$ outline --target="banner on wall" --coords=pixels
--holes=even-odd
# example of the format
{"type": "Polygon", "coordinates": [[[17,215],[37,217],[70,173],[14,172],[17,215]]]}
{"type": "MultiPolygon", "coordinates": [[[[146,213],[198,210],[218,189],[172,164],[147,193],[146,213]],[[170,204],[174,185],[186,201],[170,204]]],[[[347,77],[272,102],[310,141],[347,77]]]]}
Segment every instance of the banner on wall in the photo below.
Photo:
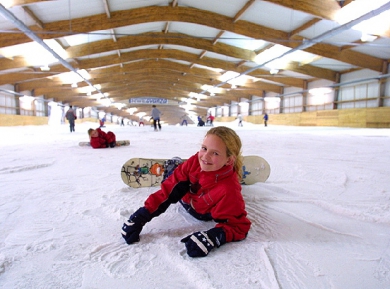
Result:
{"type": "Polygon", "coordinates": [[[164,98],[150,97],[141,97],[139,98],[131,98],[129,99],[129,103],[134,104],[168,104],[168,100],[164,98]]]}

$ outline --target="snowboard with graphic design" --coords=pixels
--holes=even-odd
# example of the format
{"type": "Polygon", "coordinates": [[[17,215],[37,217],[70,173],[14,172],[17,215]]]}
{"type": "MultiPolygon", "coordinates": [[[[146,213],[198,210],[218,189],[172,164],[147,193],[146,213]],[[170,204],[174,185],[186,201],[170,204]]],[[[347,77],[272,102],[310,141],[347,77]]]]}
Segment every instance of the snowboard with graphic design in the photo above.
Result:
{"type": "MultiPolygon", "coordinates": [[[[164,171],[164,163],[166,159],[136,158],[131,158],[121,167],[121,177],[124,183],[129,186],[134,188],[147,187],[158,187],[163,179],[164,171]]],[[[265,159],[259,156],[244,156],[243,168],[243,175],[242,184],[249,185],[261,182],[265,182],[268,178],[270,174],[270,165],[265,159]]]]}

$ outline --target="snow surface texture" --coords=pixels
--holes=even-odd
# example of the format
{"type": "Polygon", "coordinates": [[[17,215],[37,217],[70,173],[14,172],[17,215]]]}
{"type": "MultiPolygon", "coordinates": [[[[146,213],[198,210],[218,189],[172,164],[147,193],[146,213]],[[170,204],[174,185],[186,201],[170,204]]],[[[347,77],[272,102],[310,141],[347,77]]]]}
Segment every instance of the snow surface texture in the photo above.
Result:
{"type": "Polygon", "coordinates": [[[166,213],[148,223],[143,230],[140,243],[128,246],[119,234],[124,220],[142,205],[147,196],[156,190],[152,188],[132,189],[123,184],[120,175],[122,163],[133,157],[169,158],[175,156],[188,157],[198,150],[208,127],[196,127],[164,126],[161,132],[154,132],[150,126],[140,127],[109,125],[103,130],[116,132],[117,139],[131,139],[131,146],[97,150],[87,147],[79,147],[78,142],[88,140],[87,129],[97,125],[89,123],[76,125],[76,133],[70,133],[68,125],[48,126],[0,127],[1,143],[0,181],[1,185],[0,218],[0,288],[191,288],[195,289],[226,288],[307,288],[311,289],[332,288],[390,288],[390,185],[389,176],[390,152],[390,129],[351,129],[347,128],[264,126],[244,123],[244,127],[237,127],[237,122],[222,124],[234,128],[243,140],[243,155],[261,155],[271,164],[271,175],[267,182],[242,187],[248,213],[253,224],[246,240],[227,244],[213,251],[205,258],[189,258],[180,239],[195,231],[213,228],[213,222],[202,222],[194,219],[177,204],[171,206],[166,213]]]}

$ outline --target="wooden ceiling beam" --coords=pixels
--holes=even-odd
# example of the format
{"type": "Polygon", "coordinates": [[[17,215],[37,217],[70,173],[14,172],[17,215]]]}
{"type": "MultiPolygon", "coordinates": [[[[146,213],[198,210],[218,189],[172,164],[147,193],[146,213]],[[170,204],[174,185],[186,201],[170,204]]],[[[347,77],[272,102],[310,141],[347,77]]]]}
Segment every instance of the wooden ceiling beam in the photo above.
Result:
{"type": "MultiPolygon", "coordinates": [[[[188,7],[149,6],[130,10],[112,12],[110,20],[101,14],[76,19],[72,19],[72,29],[81,33],[87,33],[91,31],[102,30],[143,23],[159,21],[177,21],[209,26],[217,29],[239,34],[256,39],[261,39],[293,48],[299,45],[302,42],[294,36],[292,41],[288,42],[289,38],[288,33],[240,20],[233,24],[232,18],[211,12],[188,7]]],[[[339,48],[328,44],[317,44],[304,51],[318,51],[319,55],[377,71],[381,71],[381,59],[373,57],[365,62],[365,54],[353,52],[359,56],[357,61],[354,55],[350,56],[349,54],[341,55],[338,53],[327,53],[327,50],[333,51],[339,48]]],[[[298,2],[290,0],[266,0],[289,8],[312,13],[316,16],[322,18],[330,17],[331,14],[340,9],[336,2],[329,4],[334,1],[322,1],[302,0],[298,2]],[[335,4],[339,8],[334,8],[335,4]]],[[[68,20],[49,23],[45,23],[46,34],[41,33],[39,36],[45,39],[63,37],[64,33],[68,32],[69,25],[68,20]]],[[[9,46],[29,42],[32,40],[20,33],[8,33],[0,35],[0,47],[9,46]]],[[[232,46],[226,45],[216,53],[226,52],[223,55],[234,57],[241,59],[248,59],[252,61],[254,57],[252,53],[244,57],[242,55],[230,52],[232,46]]],[[[160,43],[186,45],[185,41],[176,41],[168,40],[166,36],[160,43]]],[[[214,52],[214,47],[210,41],[200,40],[205,41],[210,48],[187,45],[191,47],[212,51],[214,52]]],[[[131,42],[123,41],[123,49],[134,47],[131,42]]],[[[145,45],[157,42],[144,39],[143,44],[141,42],[137,45],[145,45]]],[[[117,43],[110,50],[115,50],[120,49],[117,43]]],[[[86,51],[84,55],[91,54],[86,51]]],[[[202,44],[198,43],[196,44],[202,46],[202,44]]]]}
{"type": "Polygon", "coordinates": [[[242,16],[256,1],[257,0],[251,0],[249,1],[245,4],[243,8],[241,8],[239,12],[233,17],[233,23],[237,22],[242,16]]]}
{"type": "Polygon", "coordinates": [[[6,4],[8,5],[3,5],[7,8],[9,8],[19,6],[23,6],[32,4],[37,3],[43,2],[56,1],[54,0],[11,0],[13,1],[8,1],[6,4]]]}
{"type": "Polygon", "coordinates": [[[213,45],[215,45],[219,40],[225,32],[225,30],[224,32],[223,30],[219,32],[217,36],[216,36],[212,42],[213,45]]]}
{"type": "MultiPolygon", "coordinates": [[[[88,33],[91,31],[106,30],[114,28],[150,22],[165,21],[173,22],[174,21],[185,22],[213,27],[220,30],[224,30],[239,34],[243,34],[248,36],[253,35],[255,39],[267,38],[271,39],[276,38],[281,38],[286,39],[288,35],[284,32],[266,27],[243,21],[233,23],[232,18],[211,12],[194,8],[186,7],[154,6],[148,6],[135,9],[112,12],[110,20],[103,14],[94,15],[85,17],[72,19],[72,27],[73,31],[78,31],[78,33],[88,33]]],[[[69,33],[69,20],[45,23],[46,33],[37,34],[44,39],[59,38],[64,36],[64,33],[69,33]]],[[[17,34],[0,35],[0,47],[8,46],[25,43],[31,41],[29,38],[22,34],[16,33],[17,34]]]]}
{"type": "Polygon", "coordinates": [[[295,29],[289,33],[289,38],[290,38],[296,35],[319,22],[319,21],[323,20],[319,18],[314,18],[309,21],[305,23],[299,27],[295,29]]]}
{"type": "Polygon", "coordinates": [[[264,1],[279,5],[284,7],[314,15],[315,16],[323,19],[334,20],[335,15],[341,8],[336,1],[327,0],[323,1],[303,0],[264,0],[264,1]]]}
{"type": "MultiPolygon", "coordinates": [[[[352,65],[377,71],[382,64],[382,59],[376,57],[350,50],[342,50],[338,47],[324,43],[319,43],[304,50],[310,53],[347,63],[352,65]]],[[[302,37],[297,36],[293,37],[296,41],[290,42],[289,47],[294,48],[300,44],[305,39],[302,37]]]]}
{"type": "Polygon", "coordinates": [[[70,58],[76,58],[90,55],[91,54],[96,54],[121,49],[126,49],[155,44],[155,45],[162,44],[185,46],[208,51],[240,59],[245,59],[250,61],[254,61],[255,54],[253,51],[235,47],[221,43],[216,43],[214,46],[208,39],[202,39],[178,33],[167,33],[151,32],[133,36],[120,37],[116,43],[106,40],[96,41],[91,43],[79,45],[67,48],[66,50],[70,58]]]}
{"type": "Polygon", "coordinates": [[[23,6],[22,8],[27,15],[29,15],[29,16],[35,23],[40,29],[44,29],[44,25],[40,19],[26,6],[23,6]]]}
{"type": "Polygon", "coordinates": [[[55,72],[33,72],[26,70],[26,71],[11,73],[4,74],[0,74],[0,85],[11,84],[15,84],[26,81],[30,81],[35,79],[39,79],[52,76],[58,73],[67,72],[69,71],[67,69],[63,67],[59,67],[59,71],[55,72]]]}
{"type": "MultiPolygon", "coordinates": [[[[238,66],[234,63],[213,58],[203,57],[200,60],[197,55],[182,51],[169,49],[164,50],[150,49],[144,49],[122,54],[121,59],[122,62],[127,62],[139,59],[152,58],[150,59],[157,58],[161,59],[166,58],[173,58],[214,68],[222,68],[240,73],[244,72],[251,67],[245,65],[238,66]]],[[[81,60],[79,68],[87,69],[96,66],[102,65],[102,66],[115,64],[120,62],[113,57],[108,56],[100,58],[87,60],[81,60]]],[[[274,77],[274,81],[289,86],[302,87],[302,79],[290,77],[279,78],[278,82],[274,77]]],[[[267,70],[258,69],[248,74],[251,76],[260,75],[264,76],[268,79],[272,77],[267,70]]]]}

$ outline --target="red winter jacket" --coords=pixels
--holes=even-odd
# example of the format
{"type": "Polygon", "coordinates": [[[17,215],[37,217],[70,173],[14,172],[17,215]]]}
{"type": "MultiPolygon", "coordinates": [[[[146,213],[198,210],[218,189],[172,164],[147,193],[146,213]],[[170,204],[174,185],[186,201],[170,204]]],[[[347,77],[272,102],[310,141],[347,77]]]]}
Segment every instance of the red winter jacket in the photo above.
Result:
{"type": "Polygon", "coordinates": [[[116,141],[116,137],[114,133],[110,131],[106,133],[99,128],[95,129],[98,131],[98,137],[91,137],[90,139],[90,143],[93,148],[107,148],[109,144],[116,141]]]}
{"type": "Polygon", "coordinates": [[[197,153],[176,168],[173,174],[162,183],[161,189],[149,196],[145,202],[146,209],[151,213],[152,217],[157,216],[165,211],[171,203],[176,203],[181,199],[184,203],[189,204],[198,214],[211,214],[212,219],[217,223],[216,227],[223,228],[226,236],[226,242],[237,241],[244,239],[249,231],[251,223],[247,216],[245,205],[241,192],[241,186],[235,173],[232,166],[224,166],[220,170],[212,172],[206,172],[201,170],[197,153]]]}

